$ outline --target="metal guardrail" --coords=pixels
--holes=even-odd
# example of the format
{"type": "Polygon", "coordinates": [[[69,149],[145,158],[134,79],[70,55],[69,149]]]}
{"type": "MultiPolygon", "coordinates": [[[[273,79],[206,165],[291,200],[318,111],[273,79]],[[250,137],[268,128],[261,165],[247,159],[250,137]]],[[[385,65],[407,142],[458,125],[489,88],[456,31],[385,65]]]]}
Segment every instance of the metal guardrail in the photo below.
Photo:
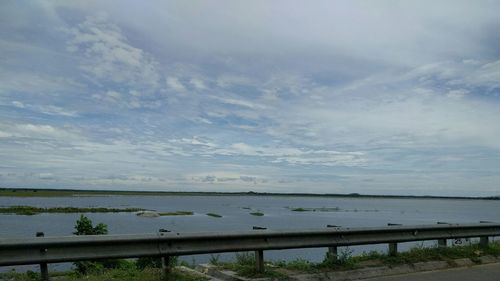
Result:
{"type": "Polygon", "coordinates": [[[0,239],[0,266],[51,263],[104,259],[148,257],[164,257],[225,252],[256,251],[258,270],[263,270],[263,250],[329,247],[329,253],[335,258],[337,246],[344,246],[389,243],[390,254],[397,254],[397,243],[414,241],[433,240],[444,241],[450,239],[476,237],[481,237],[481,244],[488,244],[488,237],[500,236],[500,224],[487,222],[476,224],[446,224],[406,226],[400,225],[392,225],[384,227],[369,227],[355,228],[343,227],[331,227],[322,229],[275,231],[266,229],[241,232],[205,233],[186,233],[160,232],[156,234],[75,236],[23,238],[15,239],[0,239]]]}

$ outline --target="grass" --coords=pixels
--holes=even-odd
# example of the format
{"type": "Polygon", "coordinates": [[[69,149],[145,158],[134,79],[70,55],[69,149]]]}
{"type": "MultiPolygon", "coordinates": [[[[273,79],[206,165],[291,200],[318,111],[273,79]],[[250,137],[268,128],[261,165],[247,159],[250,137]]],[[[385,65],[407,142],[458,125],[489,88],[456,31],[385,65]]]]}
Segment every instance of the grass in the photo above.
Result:
{"type": "Polygon", "coordinates": [[[297,260],[287,261],[282,261],[274,262],[273,265],[280,268],[283,268],[296,271],[305,272],[310,272],[312,268],[313,269],[315,264],[308,261],[304,259],[295,259],[297,260]]]}
{"type": "MultiPolygon", "coordinates": [[[[92,261],[86,262],[86,267],[84,271],[78,270],[78,266],[74,271],[60,272],[49,272],[51,280],[66,281],[159,281],[208,281],[208,278],[196,276],[177,267],[180,261],[175,257],[170,260],[170,266],[174,269],[166,277],[161,270],[161,259],[154,257],[144,257],[136,260],[128,260],[122,259],[105,261],[105,263],[92,261]]],[[[12,272],[0,273],[0,280],[17,281],[40,281],[40,273],[31,271],[21,272],[10,271],[12,272]]],[[[180,262],[180,264],[186,266],[185,262],[180,262]]]]}
{"type": "Polygon", "coordinates": [[[481,262],[478,257],[486,255],[500,256],[500,242],[492,242],[489,246],[484,248],[477,244],[474,244],[466,246],[461,246],[445,247],[441,248],[437,247],[428,248],[422,247],[416,247],[406,252],[402,252],[392,258],[392,256],[382,255],[378,257],[386,264],[392,265],[397,264],[413,263],[426,261],[443,260],[452,263],[454,259],[468,258],[477,263],[481,262]]]}
{"type": "MultiPolygon", "coordinates": [[[[114,281],[118,280],[123,281],[206,281],[210,279],[200,277],[192,276],[184,272],[174,270],[168,277],[163,277],[161,269],[153,268],[147,268],[142,270],[134,268],[130,269],[111,269],[96,273],[92,273],[87,275],[81,275],[73,272],[69,272],[64,274],[55,274],[51,273],[51,277],[57,277],[57,281],[114,281]]],[[[36,281],[40,280],[39,274],[34,272],[19,273],[11,272],[9,273],[0,273],[0,280],[19,281],[36,281]]]]}
{"type": "Polygon", "coordinates": [[[108,213],[129,212],[133,212],[144,211],[144,209],[136,208],[106,208],[102,207],[90,208],[68,207],[49,207],[45,208],[41,207],[25,206],[11,206],[7,207],[0,207],[0,214],[30,215],[34,215],[42,213],[108,213]]]}
{"type": "Polygon", "coordinates": [[[208,213],[205,215],[216,218],[220,218],[224,216],[214,213],[208,213]]]}
{"type": "Polygon", "coordinates": [[[291,211],[300,212],[304,212],[311,211],[311,209],[307,208],[292,208],[291,211]]]}
{"type": "Polygon", "coordinates": [[[251,212],[250,215],[257,216],[264,216],[264,213],[260,212],[251,212]]]}
{"type": "Polygon", "coordinates": [[[294,212],[379,212],[379,210],[377,209],[368,209],[364,210],[352,209],[351,210],[347,209],[342,209],[338,207],[326,207],[312,208],[296,207],[298,208],[284,207],[294,212]]]}
{"type": "Polygon", "coordinates": [[[500,256],[500,242],[491,242],[489,247],[483,248],[476,244],[465,246],[457,246],[441,248],[437,247],[425,248],[427,247],[415,247],[406,252],[402,252],[395,256],[391,256],[378,252],[374,252],[364,253],[358,256],[353,256],[352,252],[348,247],[339,252],[336,260],[326,256],[322,262],[318,263],[314,263],[303,259],[299,259],[291,261],[266,262],[266,266],[264,274],[259,274],[255,272],[255,256],[251,253],[237,253],[235,262],[229,263],[220,263],[217,258],[212,264],[234,271],[239,275],[246,277],[267,277],[273,280],[286,280],[284,272],[290,273],[290,271],[297,273],[318,273],[335,270],[349,270],[372,266],[393,266],[405,264],[414,264],[419,262],[436,261],[446,261],[453,267],[455,259],[468,258],[477,263],[481,263],[479,257],[486,255],[500,256]]]}
{"type": "Polygon", "coordinates": [[[261,273],[256,272],[255,267],[255,255],[252,253],[245,252],[241,253],[236,253],[235,257],[236,259],[234,263],[222,263],[214,264],[226,269],[234,271],[239,275],[244,277],[255,278],[268,278],[272,280],[289,280],[287,275],[275,270],[265,266],[265,272],[261,273]]]}
{"type": "Polygon", "coordinates": [[[183,216],[194,215],[194,212],[190,211],[177,211],[173,212],[163,212],[157,213],[161,216],[183,216]]]}

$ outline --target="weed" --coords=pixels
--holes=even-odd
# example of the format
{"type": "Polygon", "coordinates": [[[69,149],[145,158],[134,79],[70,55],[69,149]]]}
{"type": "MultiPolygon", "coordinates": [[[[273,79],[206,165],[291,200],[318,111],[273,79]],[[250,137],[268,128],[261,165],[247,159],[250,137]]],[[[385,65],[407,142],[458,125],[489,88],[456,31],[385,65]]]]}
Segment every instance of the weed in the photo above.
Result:
{"type": "Polygon", "coordinates": [[[194,212],[190,211],[176,211],[174,212],[163,212],[157,213],[161,216],[181,216],[190,215],[194,215],[194,212]]]}
{"type": "Polygon", "coordinates": [[[118,208],[106,208],[102,207],[92,208],[66,207],[48,207],[46,208],[30,206],[10,206],[8,207],[0,207],[0,213],[6,214],[27,215],[34,215],[42,213],[108,213],[129,212],[133,212],[144,211],[144,209],[136,208],[126,208],[122,209],[118,208]]]}
{"type": "Polygon", "coordinates": [[[220,255],[218,254],[211,254],[210,256],[209,263],[213,265],[221,265],[220,260],[220,255]]]}
{"type": "Polygon", "coordinates": [[[208,213],[205,215],[217,218],[221,218],[223,216],[215,213],[208,213]]]}

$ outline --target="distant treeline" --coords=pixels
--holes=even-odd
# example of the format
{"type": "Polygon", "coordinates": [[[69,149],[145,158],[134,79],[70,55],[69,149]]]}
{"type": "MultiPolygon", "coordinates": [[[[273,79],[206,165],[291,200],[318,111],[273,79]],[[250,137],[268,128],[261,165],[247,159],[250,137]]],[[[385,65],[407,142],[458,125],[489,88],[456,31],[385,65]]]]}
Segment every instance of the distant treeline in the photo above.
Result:
{"type": "Polygon", "coordinates": [[[65,189],[49,189],[27,188],[0,188],[0,196],[33,197],[47,197],[70,196],[85,196],[108,195],[127,195],[160,196],[282,196],[305,197],[328,197],[351,198],[377,198],[410,199],[457,199],[480,200],[500,200],[500,196],[478,197],[450,196],[437,196],[425,195],[421,196],[413,195],[379,195],[352,193],[347,194],[313,193],[287,193],[265,192],[256,192],[252,191],[244,192],[210,192],[180,191],[128,191],[118,190],[114,191],[106,190],[87,190],[65,189]]]}

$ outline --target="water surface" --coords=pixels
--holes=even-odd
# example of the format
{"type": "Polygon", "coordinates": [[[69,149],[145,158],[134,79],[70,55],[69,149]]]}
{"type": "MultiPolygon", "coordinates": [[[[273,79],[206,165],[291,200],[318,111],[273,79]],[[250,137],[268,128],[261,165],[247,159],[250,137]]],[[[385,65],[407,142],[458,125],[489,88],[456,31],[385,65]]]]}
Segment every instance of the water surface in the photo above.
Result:
{"type": "MultiPolygon", "coordinates": [[[[182,210],[195,212],[193,216],[169,216],[152,218],[140,217],[132,213],[103,213],[85,214],[96,223],[106,223],[110,234],[152,233],[162,228],[177,232],[194,232],[251,230],[254,225],[274,230],[287,229],[325,228],[327,224],[348,227],[384,226],[388,223],[399,223],[408,225],[423,224],[434,224],[438,221],[453,223],[476,223],[480,221],[497,221],[500,210],[500,201],[478,200],[430,199],[341,198],[329,197],[254,196],[113,196],[44,197],[0,197],[0,206],[26,205],[41,207],[58,207],[62,206],[124,208],[141,208],[165,212],[182,210]],[[294,212],[292,208],[338,208],[338,211],[294,212]],[[210,212],[220,214],[223,218],[215,218],[205,215],[210,212]],[[264,213],[262,217],[253,216],[249,214],[256,211],[264,213]]],[[[46,236],[71,235],[79,214],[42,214],[31,216],[7,215],[0,215],[0,238],[33,237],[38,230],[44,232],[46,236]]],[[[324,258],[325,249],[301,249],[299,250],[273,251],[266,252],[266,259],[288,259],[303,258],[318,262],[324,258]]],[[[370,250],[386,251],[385,245],[351,247],[345,251],[357,253],[370,250]]],[[[208,255],[183,258],[191,262],[206,262],[208,255]]],[[[416,243],[406,243],[399,248],[407,248],[416,243]]],[[[221,256],[223,260],[233,256],[228,254],[221,256]]]]}

